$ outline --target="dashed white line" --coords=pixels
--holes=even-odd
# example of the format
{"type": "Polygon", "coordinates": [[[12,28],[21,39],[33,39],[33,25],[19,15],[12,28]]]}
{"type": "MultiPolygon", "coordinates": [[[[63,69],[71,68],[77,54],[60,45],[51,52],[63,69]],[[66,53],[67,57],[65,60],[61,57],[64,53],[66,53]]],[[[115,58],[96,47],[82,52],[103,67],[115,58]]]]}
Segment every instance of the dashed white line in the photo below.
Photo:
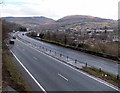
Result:
{"type": "Polygon", "coordinates": [[[62,75],[58,73],[58,75],[64,79],[64,80],[68,81],[68,79],[62,75]]]}
{"type": "Polygon", "coordinates": [[[47,93],[45,90],[35,78],[29,71],[22,63],[14,53],[10,50],[10,51],[19,63],[25,70],[35,82],[40,88],[44,93],[47,93]]]}
{"type": "Polygon", "coordinates": [[[36,60],[38,59],[36,57],[32,57],[36,60]]]}

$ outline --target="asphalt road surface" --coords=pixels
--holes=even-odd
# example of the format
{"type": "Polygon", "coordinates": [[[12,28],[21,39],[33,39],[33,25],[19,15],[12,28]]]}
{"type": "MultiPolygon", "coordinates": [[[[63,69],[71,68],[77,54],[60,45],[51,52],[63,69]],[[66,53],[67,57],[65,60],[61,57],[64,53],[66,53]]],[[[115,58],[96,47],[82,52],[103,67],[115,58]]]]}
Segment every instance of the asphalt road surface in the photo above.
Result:
{"type": "Polygon", "coordinates": [[[81,61],[88,64],[88,65],[93,66],[99,69],[100,68],[104,71],[108,72],[115,75],[119,74],[120,76],[119,70],[120,72],[120,66],[116,63],[118,62],[113,62],[113,61],[98,57],[89,55],[90,54],[87,54],[73,50],[61,47],[51,44],[36,40],[29,37],[25,35],[21,35],[25,32],[21,33],[20,33],[17,35],[21,37],[21,38],[26,40],[32,43],[32,44],[36,44],[38,46],[43,46],[49,49],[53,50],[57,52],[61,52],[61,53],[66,55],[70,57],[81,61]]]}
{"type": "MultiPolygon", "coordinates": [[[[15,58],[16,56],[17,61],[15,61],[15,63],[21,71],[22,73],[26,78],[30,84],[34,91],[42,91],[40,90],[47,91],[105,91],[116,91],[117,88],[116,88],[110,84],[107,83],[94,77],[90,76],[87,74],[81,71],[79,71],[67,65],[66,65],[58,60],[55,59],[46,55],[22,42],[20,40],[16,39],[15,42],[15,44],[11,46],[11,50],[14,56],[15,58]],[[23,69],[24,67],[24,71],[23,69]]],[[[37,41],[35,41],[25,36],[25,38],[32,42],[37,43],[37,41]]],[[[44,45],[44,43],[42,42],[38,43],[44,45]]],[[[71,53],[74,53],[74,51],[71,51],[71,53]]],[[[52,46],[52,45],[47,44],[50,46],[52,46]]],[[[58,46],[53,46],[55,47],[57,47],[58,46]]],[[[63,50],[65,50],[64,47],[63,50]]],[[[67,52],[69,53],[67,49],[67,52]]],[[[20,34],[19,35],[22,37],[20,34]]]]}

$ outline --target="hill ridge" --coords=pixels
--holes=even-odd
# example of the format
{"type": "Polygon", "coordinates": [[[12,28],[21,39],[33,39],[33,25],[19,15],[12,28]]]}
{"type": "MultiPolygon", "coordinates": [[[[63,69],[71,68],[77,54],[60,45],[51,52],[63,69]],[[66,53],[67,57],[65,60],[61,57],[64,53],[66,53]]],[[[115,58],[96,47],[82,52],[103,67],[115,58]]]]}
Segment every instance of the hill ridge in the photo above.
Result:
{"type": "Polygon", "coordinates": [[[65,16],[57,20],[53,20],[53,19],[42,16],[26,17],[4,17],[4,19],[8,20],[6,21],[14,22],[18,24],[19,24],[29,27],[34,27],[45,28],[49,29],[50,28],[57,28],[61,26],[72,25],[78,25],[83,27],[84,26],[93,27],[93,28],[98,26],[99,28],[99,26],[102,27],[106,25],[106,26],[111,27],[115,27],[113,26],[117,25],[117,21],[112,19],[108,19],[97,17],[92,16],[88,15],[67,15],[69,16],[65,16]]]}

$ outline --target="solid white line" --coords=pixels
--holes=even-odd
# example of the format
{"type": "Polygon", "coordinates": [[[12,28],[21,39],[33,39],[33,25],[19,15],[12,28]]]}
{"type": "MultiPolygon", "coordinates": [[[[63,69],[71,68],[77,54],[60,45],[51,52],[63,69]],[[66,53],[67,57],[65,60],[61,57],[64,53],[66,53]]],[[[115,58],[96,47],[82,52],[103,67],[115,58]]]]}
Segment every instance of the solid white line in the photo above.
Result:
{"type": "Polygon", "coordinates": [[[19,40],[21,42],[25,45],[43,54],[61,63],[79,72],[87,76],[88,77],[93,79],[107,86],[116,90],[116,91],[120,91],[117,87],[105,81],[95,77],[84,72],[74,68],[74,67],[71,66],[65,63],[60,61],[60,60],[54,58],[38,50],[26,44],[19,40]]]}
{"type": "Polygon", "coordinates": [[[28,70],[17,57],[11,50],[10,51],[19,63],[25,70],[35,82],[40,88],[44,93],[47,93],[45,90],[35,78],[28,70]]]}
{"type": "Polygon", "coordinates": [[[62,75],[58,73],[58,75],[67,81],[68,81],[68,79],[62,75]]]}

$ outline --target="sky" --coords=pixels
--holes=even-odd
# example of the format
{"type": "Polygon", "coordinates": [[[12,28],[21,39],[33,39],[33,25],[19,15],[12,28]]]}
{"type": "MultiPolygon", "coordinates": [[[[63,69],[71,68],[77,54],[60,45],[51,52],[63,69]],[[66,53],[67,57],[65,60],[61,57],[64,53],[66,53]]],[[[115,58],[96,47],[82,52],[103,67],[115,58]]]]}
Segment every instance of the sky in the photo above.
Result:
{"type": "Polygon", "coordinates": [[[39,16],[43,16],[54,19],[56,20],[61,18],[65,16],[72,15],[88,15],[98,17],[104,18],[117,20],[118,18],[118,4],[119,0],[1,0],[2,4],[0,4],[1,5],[0,8],[1,11],[0,16],[3,17],[13,16],[14,17],[24,17],[39,16]]]}

